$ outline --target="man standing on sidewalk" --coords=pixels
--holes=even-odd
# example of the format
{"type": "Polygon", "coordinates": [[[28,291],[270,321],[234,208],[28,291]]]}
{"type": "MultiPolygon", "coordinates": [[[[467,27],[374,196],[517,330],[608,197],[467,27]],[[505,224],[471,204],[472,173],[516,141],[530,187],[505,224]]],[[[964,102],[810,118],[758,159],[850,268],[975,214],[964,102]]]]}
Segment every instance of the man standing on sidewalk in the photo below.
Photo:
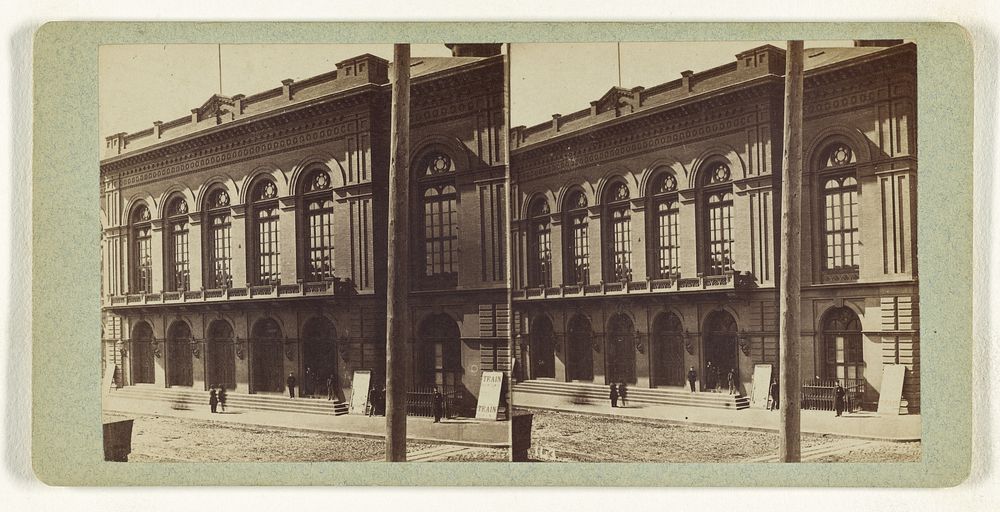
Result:
{"type": "Polygon", "coordinates": [[[286,378],[286,383],[288,390],[290,398],[295,398],[295,393],[296,379],[291,371],[287,379],[286,378]]]}
{"type": "Polygon", "coordinates": [[[837,381],[834,392],[835,394],[835,409],[837,417],[841,416],[845,408],[845,397],[846,393],[839,381],[837,381]]]}
{"type": "Polygon", "coordinates": [[[689,383],[691,392],[695,392],[695,383],[697,379],[697,375],[694,367],[692,366],[687,374],[687,378],[689,383]]]}

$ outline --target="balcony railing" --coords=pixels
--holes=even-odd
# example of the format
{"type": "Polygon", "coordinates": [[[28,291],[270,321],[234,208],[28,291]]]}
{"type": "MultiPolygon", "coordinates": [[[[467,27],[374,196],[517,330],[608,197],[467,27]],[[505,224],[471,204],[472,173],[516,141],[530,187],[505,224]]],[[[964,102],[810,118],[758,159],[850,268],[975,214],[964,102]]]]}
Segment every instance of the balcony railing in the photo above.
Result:
{"type": "Polygon", "coordinates": [[[185,304],[222,301],[247,300],[258,298],[279,298],[345,295],[353,291],[353,284],[348,280],[335,280],[329,281],[274,285],[256,285],[248,287],[211,289],[184,291],[168,291],[160,293],[145,293],[122,295],[105,296],[105,305],[115,307],[167,304],[185,304]]]}
{"type": "Polygon", "coordinates": [[[533,300],[554,298],[614,295],[634,295],[705,291],[718,291],[751,289],[756,287],[756,281],[751,274],[726,273],[720,276],[702,276],[691,278],[668,278],[645,281],[623,281],[586,285],[565,285],[557,287],[531,287],[513,291],[512,295],[514,300],[533,300]]]}

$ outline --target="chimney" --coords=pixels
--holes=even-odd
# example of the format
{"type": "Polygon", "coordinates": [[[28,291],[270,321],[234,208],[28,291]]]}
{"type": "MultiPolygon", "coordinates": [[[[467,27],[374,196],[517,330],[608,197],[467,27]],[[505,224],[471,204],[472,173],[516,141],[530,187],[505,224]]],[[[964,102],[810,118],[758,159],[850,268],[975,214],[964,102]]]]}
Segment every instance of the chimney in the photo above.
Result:
{"type": "Polygon", "coordinates": [[[158,121],[154,121],[153,126],[153,132],[154,138],[159,139],[161,138],[161,129],[162,121],[156,120],[158,121]]]}
{"type": "Polygon", "coordinates": [[[359,78],[369,83],[380,85],[388,84],[388,70],[389,62],[371,54],[364,54],[353,58],[342,61],[336,64],[337,70],[337,80],[352,78],[359,78]]]}
{"type": "Polygon", "coordinates": [[[107,137],[106,138],[106,155],[111,156],[121,154],[125,146],[125,138],[127,134],[126,132],[120,132],[107,137]]]}
{"type": "Polygon", "coordinates": [[[598,104],[599,102],[595,100],[596,101],[590,101],[590,115],[595,117],[598,113],[598,104]]]}
{"type": "Polygon", "coordinates": [[[686,92],[690,92],[692,89],[690,79],[694,72],[690,70],[686,70],[681,72],[682,78],[682,89],[686,92]]]}
{"type": "Polygon", "coordinates": [[[559,131],[561,114],[555,113],[557,114],[552,114],[552,129],[557,132],[559,131]]]}
{"type": "Polygon", "coordinates": [[[291,87],[295,80],[289,78],[282,80],[282,93],[285,99],[289,101],[293,99],[291,87]]]}
{"type": "Polygon", "coordinates": [[[500,55],[502,46],[500,43],[449,43],[445,45],[452,51],[452,57],[490,57],[500,55]]]}
{"type": "Polygon", "coordinates": [[[243,100],[245,99],[245,95],[241,94],[237,94],[232,97],[234,104],[234,112],[236,116],[240,116],[244,113],[243,106],[243,100]]]}
{"type": "Polygon", "coordinates": [[[199,110],[196,108],[192,109],[191,110],[191,122],[192,124],[196,124],[199,120],[199,113],[198,115],[199,110]]]}

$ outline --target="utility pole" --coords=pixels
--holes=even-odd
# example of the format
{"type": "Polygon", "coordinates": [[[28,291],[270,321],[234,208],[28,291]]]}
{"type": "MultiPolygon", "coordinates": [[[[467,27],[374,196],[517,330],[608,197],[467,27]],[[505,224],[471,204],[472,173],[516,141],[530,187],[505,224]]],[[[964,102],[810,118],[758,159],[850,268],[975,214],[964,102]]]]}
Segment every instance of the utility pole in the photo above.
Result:
{"type": "Polygon", "coordinates": [[[801,188],[802,162],[803,41],[788,41],[786,59],[783,149],[781,203],[781,234],[779,323],[780,369],[780,434],[779,458],[781,462],[801,462],[801,421],[800,332],[801,288],[800,283],[801,261],[801,188]]]}
{"type": "Polygon", "coordinates": [[[386,377],[386,461],[391,462],[406,462],[406,399],[408,383],[407,375],[408,361],[406,344],[409,337],[407,314],[409,251],[409,109],[410,83],[410,44],[394,44],[390,138],[391,156],[389,172],[387,286],[386,377]]]}

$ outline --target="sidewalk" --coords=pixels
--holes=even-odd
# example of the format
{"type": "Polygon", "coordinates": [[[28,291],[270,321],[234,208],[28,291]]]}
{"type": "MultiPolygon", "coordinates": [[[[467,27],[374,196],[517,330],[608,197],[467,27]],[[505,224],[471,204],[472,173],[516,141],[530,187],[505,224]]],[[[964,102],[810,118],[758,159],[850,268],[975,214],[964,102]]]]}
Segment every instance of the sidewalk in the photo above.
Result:
{"type": "MultiPolygon", "coordinates": [[[[572,403],[563,396],[545,395],[533,393],[515,394],[513,399],[518,409],[542,409],[586,414],[644,419],[674,423],[708,426],[720,426],[763,431],[778,431],[780,418],[778,410],[750,409],[736,410],[666,405],[631,404],[626,408],[612,408],[606,401],[583,404],[572,403]]],[[[866,439],[900,441],[919,441],[921,437],[921,423],[919,415],[880,416],[870,412],[853,413],[838,417],[831,411],[802,410],[801,415],[801,430],[805,433],[823,434],[866,439]]]]}
{"type": "MultiPolygon", "coordinates": [[[[229,407],[225,413],[211,413],[207,406],[185,410],[173,410],[170,403],[166,402],[105,396],[102,411],[129,414],[153,415],[237,424],[265,426],[289,429],[328,432],[352,437],[385,438],[385,417],[380,416],[344,415],[339,416],[243,409],[229,407]]],[[[456,445],[500,448],[510,446],[509,435],[509,422],[503,421],[490,422],[471,419],[451,419],[435,424],[431,418],[409,417],[407,421],[407,439],[415,441],[456,445]]]]}

